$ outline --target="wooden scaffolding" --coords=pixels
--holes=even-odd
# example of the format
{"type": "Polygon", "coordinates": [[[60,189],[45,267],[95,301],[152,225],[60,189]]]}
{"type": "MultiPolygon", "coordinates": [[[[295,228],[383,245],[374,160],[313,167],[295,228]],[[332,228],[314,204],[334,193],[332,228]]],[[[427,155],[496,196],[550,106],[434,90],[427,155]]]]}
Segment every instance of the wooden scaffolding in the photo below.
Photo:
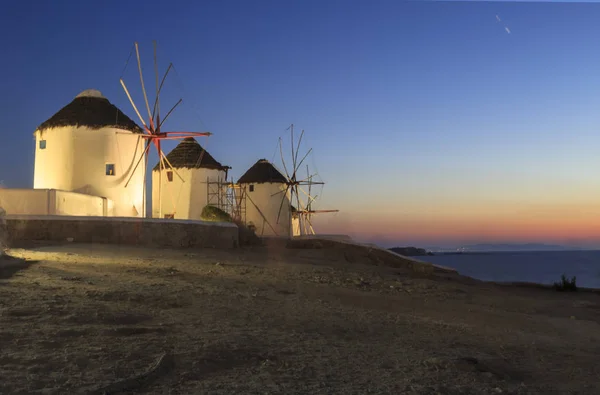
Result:
{"type": "Polygon", "coordinates": [[[230,215],[234,221],[238,221],[245,224],[246,220],[246,192],[244,187],[236,184],[231,181],[212,181],[207,178],[207,205],[216,207],[230,215]]]}

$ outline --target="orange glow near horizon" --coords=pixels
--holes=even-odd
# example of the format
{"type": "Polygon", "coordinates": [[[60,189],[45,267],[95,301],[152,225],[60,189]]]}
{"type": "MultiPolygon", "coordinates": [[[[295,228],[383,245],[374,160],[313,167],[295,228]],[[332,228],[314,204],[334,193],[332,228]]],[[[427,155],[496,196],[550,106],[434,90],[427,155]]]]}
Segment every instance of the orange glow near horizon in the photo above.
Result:
{"type": "Polygon", "coordinates": [[[382,239],[393,241],[418,240],[435,243],[442,241],[459,242],[466,240],[475,240],[479,242],[564,242],[570,240],[600,241],[600,204],[589,200],[566,204],[553,202],[532,204],[528,203],[504,202],[449,202],[445,205],[432,206],[414,203],[386,210],[381,206],[359,211],[343,211],[333,218],[319,218],[316,222],[319,233],[339,233],[365,239],[382,239]]]}

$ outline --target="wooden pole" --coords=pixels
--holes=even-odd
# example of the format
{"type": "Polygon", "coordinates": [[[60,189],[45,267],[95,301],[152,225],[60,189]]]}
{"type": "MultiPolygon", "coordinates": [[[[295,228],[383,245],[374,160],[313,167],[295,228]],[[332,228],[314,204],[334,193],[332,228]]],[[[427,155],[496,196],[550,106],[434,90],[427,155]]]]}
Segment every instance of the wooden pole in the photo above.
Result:
{"type": "MultiPolygon", "coordinates": [[[[162,180],[163,162],[162,158],[159,154],[159,171],[158,192],[158,198],[159,214],[159,218],[163,218],[162,209],[162,180]]],[[[160,146],[160,141],[159,143],[159,148],[160,146]]],[[[159,150],[160,152],[160,147],[159,150]]]]}
{"type": "Polygon", "coordinates": [[[278,234],[268,221],[266,217],[263,213],[248,195],[245,196],[247,197],[245,198],[250,199],[250,201],[254,206],[262,217],[264,221],[263,226],[264,228],[264,223],[265,223],[269,226],[276,236],[278,236],[278,234]]]}
{"type": "MultiPolygon", "coordinates": [[[[143,183],[143,214],[142,218],[147,218],[146,196],[147,178],[147,165],[148,159],[146,149],[144,152],[144,162],[143,183]]],[[[147,144],[149,144],[148,141],[147,144]]]]}

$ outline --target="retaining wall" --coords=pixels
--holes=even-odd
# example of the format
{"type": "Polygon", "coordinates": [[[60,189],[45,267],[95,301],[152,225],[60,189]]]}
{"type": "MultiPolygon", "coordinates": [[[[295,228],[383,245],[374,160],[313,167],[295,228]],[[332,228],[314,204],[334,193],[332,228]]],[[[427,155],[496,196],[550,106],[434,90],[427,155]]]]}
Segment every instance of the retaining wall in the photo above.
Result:
{"type": "Polygon", "coordinates": [[[176,248],[217,248],[226,249],[239,247],[239,231],[237,225],[229,223],[183,220],[151,219],[115,217],[37,216],[15,215],[6,215],[9,243],[15,243],[21,241],[51,241],[62,242],[69,241],[85,243],[103,243],[133,245],[143,245],[176,248]]]}
{"type": "Polygon", "coordinates": [[[112,216],[113,203],[110,199],[76,192],[67,191],[52,189],[14,189],[0,188],[0,207],[4,208],[8,214],[17,215],[32,215],[36,216],[51,215],[94,216],[112,216]]]}

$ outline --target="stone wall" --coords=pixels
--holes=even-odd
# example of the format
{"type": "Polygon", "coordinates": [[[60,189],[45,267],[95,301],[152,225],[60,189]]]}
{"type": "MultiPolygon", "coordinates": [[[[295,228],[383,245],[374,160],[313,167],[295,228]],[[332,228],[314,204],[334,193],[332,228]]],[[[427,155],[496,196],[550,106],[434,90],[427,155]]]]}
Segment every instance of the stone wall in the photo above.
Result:
{"type": "Polygon", "coordinates": [[[199,221],[131,218],[121,217],[86,217],[64,216],[22,216],[6,215],[6,223],[10,243],[22,241],[52,241],[61,242],[68,241],[86,243],[103,243],[133,245],[143,245],[176,248],[215,248],[226,249],[239,247],[239,233],[236,224],[199,221]]]}

